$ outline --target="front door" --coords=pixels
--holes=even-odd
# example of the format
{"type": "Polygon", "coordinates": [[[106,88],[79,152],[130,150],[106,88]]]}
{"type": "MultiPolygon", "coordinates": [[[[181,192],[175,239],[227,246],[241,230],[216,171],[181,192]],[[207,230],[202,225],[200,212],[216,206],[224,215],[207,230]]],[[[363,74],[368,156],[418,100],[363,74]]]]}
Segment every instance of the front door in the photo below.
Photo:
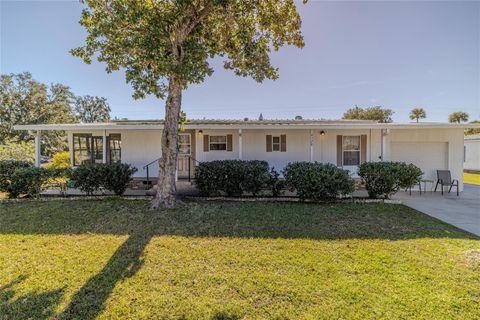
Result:
{"type": "Polygon", "coordinates": [[[183,133],[179,135],[179,141],[178,164],[178,178],[188,178],[189,174],[193,176],[193,167],[191,162],[192,150],[192,140],[191,133],[183,133]]]}

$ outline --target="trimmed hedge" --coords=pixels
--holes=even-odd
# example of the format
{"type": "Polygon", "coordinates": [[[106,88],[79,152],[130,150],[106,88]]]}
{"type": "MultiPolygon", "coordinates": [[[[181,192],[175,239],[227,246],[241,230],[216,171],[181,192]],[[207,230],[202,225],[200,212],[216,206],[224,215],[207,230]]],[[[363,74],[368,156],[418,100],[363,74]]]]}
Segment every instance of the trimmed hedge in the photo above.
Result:
{"type": "Polygon", "coordinates": [[[87,164],[81,165],[74,169],[71,177],[75,182],[75,187],[76,187],[90,195],[102,188],[113,192],[117,195],[122,195],[127,188],[129,183],[132,179],[133,174],[137,171],[137,169],[128,164],[117,164],[87,164]]]}
{"type": "Polygon", "coordinates": [[[9,192],[9,188],[11,184],[12,180],[12,176],[14,172],[18,169],[23,168],[34,167],[31,163],[26,161],[10,160],[2,160],[0,163],[0,192],[9,192]]]}
{"type": "Polygon", "coordinates": [[[332,164],[324,164],[317,162],[294,162],[287,165],[283,171],[286,183],[288,187],[291,191],[296,191],[298,197],[302,200],[310,199],[315,201],[324,200],[334,200],[337,196],[351,194],[354,190],[354,181],[349,175],[347,170],[341,169],[332,164]]]}
{"type": "Polygon", "coordinates": [[[198,165],[195,170],[195,176],[196,184],[202,195],[217,195],[223,193],[229,196],[239,196],[245,193],[249,193],[256,195],[269,184],[271,178],[267,161],[249,160],[215,160],[217,161],[203,162],[198,165]]]}
{"type": "Polygon", "coordinates": [[[418,184],[423,174],[420,168],[412,164],[408,164],[401,162],[367,162],[360,165],[358,174],[365,182],[367,191],[370,198],[377,198],[382,197],[387,199],[393,194],[397,192],[402,188],[408,188],[416,184],[418,184]]]}

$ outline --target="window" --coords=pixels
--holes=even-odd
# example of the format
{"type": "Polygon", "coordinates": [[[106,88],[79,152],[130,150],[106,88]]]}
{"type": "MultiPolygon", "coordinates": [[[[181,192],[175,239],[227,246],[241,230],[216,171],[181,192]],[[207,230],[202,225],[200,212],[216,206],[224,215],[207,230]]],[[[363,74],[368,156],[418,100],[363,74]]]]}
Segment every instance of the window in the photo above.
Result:
{"type": "Polygon", "coordinates": [[[280,136],[273,136],[272,139],[272,151],[280,151],[281,149],[281,141],[280,136]]]}
{"type": "Polygon", "coordinates": [[[92,154],[91,152],[90,135],[85,135],[73,134],[73,149],[74,147],[73,154],[74,154],[73,161],[73,165],[76,166],[87,163],[91,163],[91,158],[92,154]]]}
{"type": "Polygon", "coordinates": [[[191,138],[190,134],[180,134],[179,137],[179,154],[182,155],[190,155],[191,153],[191,138]]]}
{"type": "Polygon", "coordinates": [[[108,138],[109,143],[107,144],[108,148],[107,153],[108,157],[107,161],[110,163],[121,163],[121,135],[119,134],[110,134],[108,138]]]}
{"type": "Polygon", "coordinates": [[[360,165],[360,136],[343,136],[343,165],[346,166],[356,166],[360,165]]]}
{"type": "Polygon", "coordinates": [[[227,149],[227,137],[225,136],[210,136],[209,139],[209,147],[210,151],[226,151],[227,149]]]}
{"type": "MultiPolygon", "coordinates": [[[[103,163],[103,137],[96,136],[92,136],[89,134],[73,134],[73,165],[76,166],[89,163],[103,163]]],[[[107,162],[114,163],[121,163],[121,138],[120,134],[112,134],[107,137],[107,162]]]]}

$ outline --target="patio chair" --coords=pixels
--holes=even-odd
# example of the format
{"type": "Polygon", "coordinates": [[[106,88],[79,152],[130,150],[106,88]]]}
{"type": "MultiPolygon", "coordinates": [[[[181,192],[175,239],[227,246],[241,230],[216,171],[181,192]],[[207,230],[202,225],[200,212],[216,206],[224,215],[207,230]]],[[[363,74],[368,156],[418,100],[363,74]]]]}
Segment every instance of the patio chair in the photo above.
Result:
{"type": "Polygon", "coordinates": [[[458,197],[459,195],[459,182],[456,178],[452,180],[450,171],[448,170],[437,170],[437,181],[434,192],[438,191],[437,190],[438,185],[442,186],[441,187],[441,192],[443,196],[444,192],[444,186],[449,187],[448,193],[450,193],[452,188],[452,187],[456,187],[457,195],[458,197]]]}

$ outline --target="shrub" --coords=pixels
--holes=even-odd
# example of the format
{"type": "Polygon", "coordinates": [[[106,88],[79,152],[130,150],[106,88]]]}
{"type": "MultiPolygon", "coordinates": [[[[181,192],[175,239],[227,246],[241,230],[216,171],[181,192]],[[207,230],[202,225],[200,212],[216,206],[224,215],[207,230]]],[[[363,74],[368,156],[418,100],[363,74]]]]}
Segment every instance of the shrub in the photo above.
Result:
{"type": "Polygon", "coordinates": [[[70,157],[70,153],[67,151],[61,151],[63,152],[58,152],[54,154],[52,160],[47,166],[48,168],[55,169],[66,169],[71,168],[70,157]]]}
{"type": "Polygon", "coordinates": [[[393,194],[397,192],[402,188],[407,188],[419,182],[423,173],[419,168],[412,164],[408,164],[400,162],[367,162],[360,165],[358,174],[365,182],[367,191],[370,198],[377,198],[381,197],[388,198],[393,194]]]}
{"type": "Polygon", "coordinates": [[[281,180],[279,177],[281,173],[277,172],[273,167],[270,171],[270,173],[269,186],[273,197],[277,197],[281,195],[285,186],[285,180],[281,180]]]}
{"type": "Polygon", "coordinates": [[[243,160],[218,160],[209,162],[202,162],[196,167],[195,172],[196,185],[203,195],[214,195],[222,192],[229,196],[238,196],[244,193],[250,193],[256,195],[264,188],[268,185],[270,176],[267,162],[254,160],[247,161],[243,160]]]}
{"type": "Polygon", "coordinates": [[[8,189],[8,193],[9,198],[16,198],[22,194],[30,196],[35,197],[39,195],[43,184],[46,180],[48,178],[47,169],[35,167],[23,167],[15,170],[12,175],[12,180],[8,189]]]}
{"type": "Polygon", "coordinates": [[[354,190],[354,181],[349,175],[347,170],[341,169],[332,164],[324,164],[316,162],[295,162],[287,165],[283,171],[286,183],[291,191],[295,191],[301,200],[309,199],[317,201],[320,200],[331,200],[340,195],[351,194],[354,190]]]}
{"type": "Polygon", "coordinates": [[[12,180],[12,175],[17,169],[30,167],[34,166],[29,162],[25,161],[11,160],[0,160],[0,192],[9,192],[9,188],[11,184],[12,180]]]}
{"type": "Polygon", "coordinates": [[[85,164],[77,167],[72,173],[71,177],[75,182],[75,187],[76,187],[90,195],[97,191],[102,187],[107,190],[112,191],[117,195],[122,195],[128,187],[128,185],[137,169],[132,167],[128,164],[85,164]]]}
{"type": "Polygon", "coordinates": [[[83,164],[75,168],[72,172],[71,179],[75,181],[75,187],[88,194],[89,195],[93,194],[96,191],[102,186],[102,181],[98,165],[87,164],[83,164]]]}
{"type": "Polygon", "coordinates": [[[113,164],[103,164],[99,165],[99,171],[101,175],[102,185],[106,190],[113,191],[117,195],[122,195],[127,188],[129,183],[132,179],[133,174],[137,171],[137,169],[128,164],[115,163],[113,164]]]}

